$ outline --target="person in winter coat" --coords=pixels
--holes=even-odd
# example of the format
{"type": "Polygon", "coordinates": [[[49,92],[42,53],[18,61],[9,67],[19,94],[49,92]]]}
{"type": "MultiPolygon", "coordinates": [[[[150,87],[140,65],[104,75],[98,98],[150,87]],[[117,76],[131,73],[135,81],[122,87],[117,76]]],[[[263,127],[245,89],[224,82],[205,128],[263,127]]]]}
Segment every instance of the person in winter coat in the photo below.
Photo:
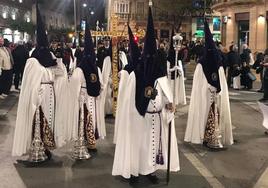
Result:
{"type": "Polygon", "coordinates": [[[239,74],[238,75],[238,70],[239,70],[241,65],[240,62],[240,57],[238,53],[238,47],[235,45],[231,45],[229,49],[228,56],[227,54],[228,64],[229,69],[228,72],[227,83],[230,88],[232,83],[232,78],[238,76],[239,74]]]}
{"type": "Polygon", "coordinates": [[[23,41],[19,41],[17,47],[12,51],[12,55],[14,60],[14,75],[15,73],[14,81],[15,89],[18,90],[19,88],[19,84],[22,79],[23,75],[24,68],[27,60],[29,57],[29,52],[25,46],[24,47],[23,41]]]}

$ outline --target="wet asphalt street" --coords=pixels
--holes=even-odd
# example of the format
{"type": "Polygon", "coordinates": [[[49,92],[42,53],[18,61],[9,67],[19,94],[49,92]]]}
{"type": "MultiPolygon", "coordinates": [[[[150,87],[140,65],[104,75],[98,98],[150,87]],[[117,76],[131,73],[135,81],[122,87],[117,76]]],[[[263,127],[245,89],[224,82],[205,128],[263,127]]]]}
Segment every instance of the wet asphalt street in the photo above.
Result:
{"type": "MultiPolygon", "coordinates": [[[[184,143],[183,140],[187,118],[188,105],[177,108],[176,129],[178,140],[181,168],[180,173],[172,173],[170,183],[167,187],[165,183],[165,171],[158,171],[157,173],[161,181],[159,185],[152,185],[145,177],[141,177],[138,184],[132,187],[159,187],[182,188],[207,188],[212,187],[219,188],[223,187],[230,188],[247,188],[268,187],[268,136],[264,135],[264,128],[261,126],[262,122],[262,116],[257,106],[257,100],[261,98],[261,94],[254,91],[237,90],[230,90],[230,94],[232,121],[235,127],[234,132],[234,136],[237,141],[235,145],[229,147],[226,151],[216,152],[209,151],[201,146],[184,143]]],[[[113,177],[111,174],[115,147],[112,142],[113,134],[113,127],[114,119],[110,118],[106,118],[107,126],[107,138],[98,142],[98,152],[92,154],[91,160],[83,161],[74,161],[71,157],[72,146],[69,144],[63,148],[58,149],[53,152],[53,160],[38,166],[33,166],[21,161],[27,159],[27,156],[20,158],[11,157],[11,153],[17,108],[18,93],[13,92],[5,99],[0,99],[0,188],[22,188],[26,187],[33,188],[81,188],[85,187],[90,188],[124,188],[131,187],[126,180],[120,177],[113,177]]],[[[186,82],[186,87],[189,103],[189,99],[191,88],[191,76],[193,72],[192,64],[188,69],[188,78],[186,82]]],[[[259,83],[256,82],[254,90],[258,89],[259,83]]]]}

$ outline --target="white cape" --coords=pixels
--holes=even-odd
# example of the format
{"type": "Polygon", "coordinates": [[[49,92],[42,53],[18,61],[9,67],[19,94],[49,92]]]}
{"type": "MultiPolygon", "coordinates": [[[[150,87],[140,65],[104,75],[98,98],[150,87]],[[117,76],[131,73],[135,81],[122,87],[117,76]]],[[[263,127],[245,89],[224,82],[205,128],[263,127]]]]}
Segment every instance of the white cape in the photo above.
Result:
{"type": "MultiPolygon", "coordinates": [[[[32,128],[34,115],[37,108],[42,102],[43,98],[40,92],[42,79],[45,74],[47,69],[40,64],[37,59],[33,58],[29,58],[27,61],[24,72],[24,76],[22,81],[21,92],[19,98],[17,116],[12,154],[14,156],[20,156],[24,154],[29,150],[32,138],[32,128]]],[[[65,69],[63,64],[61,62],[57,62],[59,66],[51,67],[51,70],[54,71],[54,80],[55,98],[61,96],[61,98],[58,102],[56,100],[56,106],[54,128],[55,130],[54,135],[56,146],[59,147],[64,144],[64,122],[61,121],[64,119],[64,113],[58,111],[63,109],[59,106],[61,106],[63,101],[66,99],[61,93],[64,88],[63,81],[64,83],[64,78],[61,79],[62,74],[65,69]]]]}
{"type": "Polygon", "coordinates": [[[31,142],[32,134],[32,128],[33,120],[36,109],[40,104],[40,102],[38,98],[41,81],[43,75],[46,69],[41,65],[39,63],[35,58],[29,58],[26,63],[25,69],[24,70],[24,74],[22,82],[18,105],[17,116],[15,130],[13,146],[12,151],[12,156],[20,156],[24,154],[29,150],[31,142]]]}
{"type": "MultiPolygon", "coordinates": [[[[135,101],[136,85],[136,79],[135,74],[136,73],[132,72],[129,77],[126,90],[128,91],[129,95],[126,95],[125,103],[122,110],[124,113],[124,125],[118,129],[117,138],[117,142],[115,151],[112,175],[120,175],[126,178],[130,178],[131,175],[137,176],[144,173],[148,169],[143,169],[140,165],[141,160],[144,160],[139,156],[142,156],[140,149],[144,143],[141,143],[143,130],[141,125],[146,125],[146,119],[139,114],[137,110],[135,105],[135,101]]],[[[180,169],[177,142],[174,123],[174,114],[163,110],[163,128],[164,128],[162,136],[163,136],[163,148],[164,162],[167,158],[167,141],[168,125],[170,121],[173,121],[172,125],[171,146],[171,171],[177,171],[180,169]]],[[[164,77],[157,80],[170,103],[172,101],[172,95],[169,88],[167,79],[168,78],[164,77]]],[[[158,168],[164,169],[168,166],[164,165],[158,168]]]]}
{"type": "Polygon", "coordinates": [[[267,130],[268,128],[268,106],[262,103],[258,102],[259,107],[263,115],[263,125],[267,130]]]}
{"type": "MultiPolygon", "coordinates": [[[[119,73],[120,78],[118,92],[118,96],[115,120],[114,129],[114,136],[113,143],[116,144],[117,137],[117,133],[120,126],[124,126],[124,117],[125,113],[123,110],[123,105],[127,102],[125,101],[127,97],[125,96],[128,94],[126,89],[127,87],[127,82],[129,77],[129,73],[125,70],[121,70],[119,73]]],[[[124,66],[127,65],[128,62],[126,56],[124,52],[123,51],[120,57],[121,61],[124,66]]]]}
{"type": "MultiPolygon", "coordinates": [[[[188,115],[188,119],[187,124],[184,141],[189,142],[196,144],[201,144],[203,143],[205,128],[207,122],[208,114],[210,106],[210,96],[209,85],[203,72],[202,65],[198,64],[195,71],[193,79],[193,84],[190,103],[188,115]]],[[[221,91],[219,94],[218,106],[219,106],[220,119],[219,124],[222,136],[223,144],[229,145],[233,145],[232,122],[231,124],[230,106],[229,101],[228,88],[223,68],[221,66],[219,69],[219,76],[221,87],[221,91]]]]}
{"type": "MultiPolygon", "coordinates": [[[[83,71],[79,68],[76,68],[74,71],[72,76],[70,80],[70,98],[69,115],[71,118],[70,122],[68,125],[68,132],[67,130],[68,136],[66,137],[70,140],[75,140],[79,137],[78,136],[79,108],[79,98],[80,92],[82,85],[82,83],[85,83],[85,79],[83,71]]],[[[96,112],[96,119],[94,120],[95,122],[96,120],[100,138],[104,138],[106,136],[105,123],[104,121],[103,123],[104,117],[104,109],[102,105],[101,106],[102,96],[102,91],[101,90],[101,94],[97,97],[96,98],[96,109],[95,114],[96,112]]],[[[100,81],[102,85],[102,82],[101,73],[100,69],[98,69],[100,81]]]]}
{"type": "Polygon", "coordinates": [[[112,79],[110,75],[111,75],[112,65],[111,58],[112,57],[108,56],[106,57],[105,58],[103,62],[102,75],[102,76],[104,88],[102,89],[104,90],[103,93],[104,100],[102,105],[104,105],[105,113],[106,114],[112,114],[112,79]]]}
{"type": "Polygon", "coordinates": [[[62,61],[62,59],[57,59],[58,67],[63,73],[64,74],[60,77],[56,77],[54,84],[55,94],[56,102],[55,100],[56,105],[55,118],[55,138],[56,146],[58,147],[62,147],[65,143],[66,145],[67,138],[66,140],[67,130],[67,126],[70,121],[70,116],[68,115],[69,103],[70,96],[69,85],[68,76],[66,68],[62,61]]]}
{"type": "MultiPolygon", "coordinates": [[[[184,78],[184,73],[182,65],[182,62],[179,60],[178,62],[179,70],[181,73],[181,75],[176,78],[175,81],[176,84],[175,89],[175,104],[177,105],[182,104],[180,105],[185,105],[187,104],[186,101],[185,83],[184,78]]],[[[167,70],[170,86],[172,93],[174,93],[174,80],[171,79],[170,63],[171,62],[167,61],[167,70]]]]}

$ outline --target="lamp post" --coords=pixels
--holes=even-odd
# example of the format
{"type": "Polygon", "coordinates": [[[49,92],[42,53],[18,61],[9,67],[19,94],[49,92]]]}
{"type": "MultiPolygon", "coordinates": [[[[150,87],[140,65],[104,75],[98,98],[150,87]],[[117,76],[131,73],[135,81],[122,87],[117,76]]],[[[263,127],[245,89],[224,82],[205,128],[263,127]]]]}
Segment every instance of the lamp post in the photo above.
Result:
{"type": "MultiPolygon", "coordinates": [[[[170,121],[168,131],[168,153],[167,172],[166,181],[168,185],[170,178],[170,167],[171,157],[170,159],[171,153],[171,128],[172,124],[170,121]]],[[[174,46],[173,46],[176,53],[175,56],[175,62],[174,67],[178,66],[178,55],[179,51],[181,48],[181,43],[183,39],[183,37],[179,34],[175,34],[177,35],[173,36],[174,46]]],[[[176,109],[176,100],[177,82],[177,70],[175,69],[174,85],[173,96],[173,104],[176,109]]],[[[175,122],[174,123],[175,125],[175,122]]]]}
{"type": "MultiPolygon", "coordinates": [[[[77,24],[76,11],[76,0],[74,0],[74,25],[75,33],[75,37],[77,37],[77,24]]],[[[76,41],[75,40],[75,42],[76,42],[76,41]]]]}

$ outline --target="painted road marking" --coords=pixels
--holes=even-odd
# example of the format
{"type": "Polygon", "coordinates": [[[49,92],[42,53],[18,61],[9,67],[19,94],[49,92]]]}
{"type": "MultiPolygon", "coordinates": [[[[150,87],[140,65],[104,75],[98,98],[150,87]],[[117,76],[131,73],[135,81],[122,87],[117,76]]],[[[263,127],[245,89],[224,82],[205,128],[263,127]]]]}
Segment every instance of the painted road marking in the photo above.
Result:
{"type": "Polygon", "coordinates": [[[259,112],[261,112],[257,103],[258,102],[243,102],[243,104],[245,104],[250,107],[259,112]]]}
{"type": "MultiPolygon", "coordinates": [[[[207,181],[211,186],[211,187],[216,188],[224,188],[224,185],[220,182],[218,180],[206,167],[196,156],[195,154],[190,151],[191,150],[184,148],[180,148],[179,146],[179,149],[183,154],[192,164],[199,172],[207,181]]],[[[178,140],[178,143],[181,144],[182,144],[182,142],[178,140]]]]}
{"type": "Polygon", "coordinates": [[[254,188],[267,188],[268,186],[268,168],[266,168],[266,169],[261,176],[255,185],[254,188]]]}
{"type": "Polygon", "coordinates": [[[241,94],[234,92],[230,92],[229,90],[229,96],[237,96],[241,95],[241,94]]]}

